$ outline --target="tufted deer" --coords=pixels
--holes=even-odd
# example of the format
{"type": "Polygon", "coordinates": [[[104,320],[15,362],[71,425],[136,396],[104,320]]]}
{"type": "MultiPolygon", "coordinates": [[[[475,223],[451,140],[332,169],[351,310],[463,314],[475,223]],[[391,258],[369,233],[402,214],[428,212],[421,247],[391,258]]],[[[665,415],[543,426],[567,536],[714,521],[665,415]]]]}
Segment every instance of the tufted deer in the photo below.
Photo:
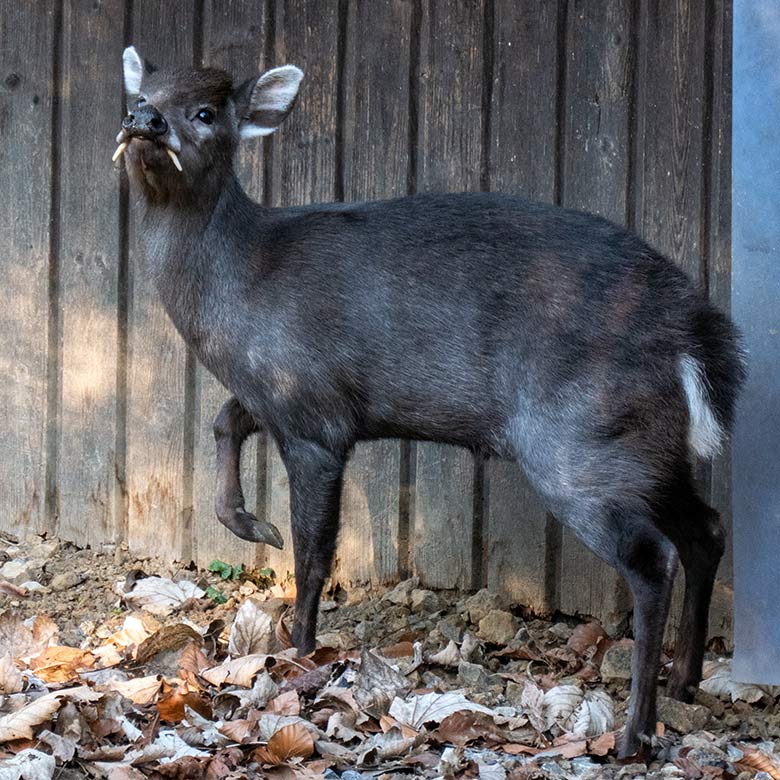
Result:
{"type": "Polygon", "coordinates": [[[678,557],[687,575],[682,624],[667,693],[689,701],[700,678],[711,590],[724,543],[719,517],[693,490],[694,459],[714,456],[729,426],[743,371],[734,328],[669,260],[627,231],[598,217],[500,194],[424,194],[387,201],[268,209],[248,199],[235,177],[232,160],[240,141],[273,132],[293,107],[303,73],[288,64],[234,87],[229,73],[209,68],[150,72],[132,46],[123,55],[128,108],[115,157],[124,154],[150,269],[171,319],[200,360],[233,394],[216,418],[217,464],[216,511],[219,520],[243,539],[281,546],[279,531],[245,511],[239,476],[241,442],[262,426],[274,437],[289,475],[297,600],[292,637],[301,654],[314,649],[317,608],[336,544],[343,469],[357,440],[395,437],[444,442],[520,463],[557,518],[627,579],[633,596],[635,637],[630,706],[619,753],[630,756],[654,733],[661,644],[678,557]]]}

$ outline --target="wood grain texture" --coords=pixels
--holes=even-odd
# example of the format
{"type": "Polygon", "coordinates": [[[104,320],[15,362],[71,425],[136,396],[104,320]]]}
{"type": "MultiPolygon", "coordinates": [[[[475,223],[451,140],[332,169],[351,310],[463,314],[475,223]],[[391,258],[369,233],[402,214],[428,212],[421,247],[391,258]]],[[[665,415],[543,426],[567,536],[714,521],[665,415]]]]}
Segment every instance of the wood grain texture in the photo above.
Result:
{"type": "MultiPolygon", "coordinates": [[[[731,113],[732,91],[732,0],[722,0],[713,6],[707,21],[712,51],[712,72],[705,108],[705,121],[710,120],[709,147],[710,152],[706,215],[708,290],[710,298],[722,311],[729,311],[731,304],[731,113]]],[[[728,443],[723,453],[715,459],[712,467],[709,494],[710,503],[719,511],[727,530],[727,547],[720,570],[720,579],[731,583],[733,572],[731,529],[732,525],[731,502],[731,465],[730,448],[728,443]]]]}
{"type": "Polygon", "coordinates": [[[702,55],[705,45],[705,4],[690,0],[676,0],[672,3],[648,0],[640,19],[640,37],[644,53],[636,77],[640,82],[637,135],[639,146],[636,167],[638,173],[635,224],[636,230],[654,246],[669,256],[699,284],[705,281],[705,259],[702,251],[703,161],[703,102],[705,98],[705,59],[702,55]]]}
{"type": "Polygon", "coordinates": [[[0,377],[0,527],[16,535],[45,532],[48,524],[44,512],[46,488],[47,359],[56,372],[57,356],[48,354],[47,327],[57,327],[48,321],[51,192],[52,180],[52,139],[53,57],[56,29],[56,7],[2,0],[0,7],[0,138],[0,190],[3,194],[0,203],[0,377]]]}
{"type": "Polygon", "coordinates": [[[117,515],[117,465],[116,461],[117,411],[117,374],[121,356],[117,321],[120,242],[119,169],[113,169],[110,160],[123,111],[121,63],[124,3],[118,0],[96,4],[88,0],[69,0],[64,5],[62,74],[64,87],[61,113],[62,133],[60,296],[62,353],[61,414],[59,425],[59,476],[60,511],[57,533],[60,538],[96,548],[103,541],[117,541],[123,536],[123,517],[117,515]],[[77,87],[88,82],[89,90],[77,87]]]}
{"type": "MultiPolygon", "coordinates": [[[[128,479],[129,519],[128,540],[131,550],[176,559],[189,559],[191,555],[191,534],[186,519],[191,508],[185,506],[184,468],[192,453],[185,453],[185,425],[195,423],[186,421],[186,347],[164,310],[154,286],[146,271],[146,261],[139,244],[138,227],[131,210],[129,262],[131,283],[129,387],[128,410],[128,479]]],[[[136,0],[133,4],[133,42],[143,56],[157,66],[191,63],[193,59],[193,17],[191,4],[168,3],[157,0],[136,0]]]]}
{"type": "MultiPolygon", "coordinates": [[[[198,363],[197,378],[199,417],[196,432],[193,488],[193,557],[199,566],[206,567],[215,559],[256,568],[264,559],[264,547],[239,539],[217,521],[214,506],[216,448],[212,430],[213,420],[230,393],[198,363]]],[[[259,75],[265,59],[266,0],[252,0],[238,4],[208,0],[204,6],[203,64],[223,68],[232,74],[236,85],[253,76],[259,75]]],[[[254,200],[263,201],[263,144],[258,138],[241,144],[236,160],[236,171],[245,189],[254,200]]],[[[265,447],[265,437],[252,436],[244,445],[242,455],[242,486],[248,511],[257,513],[257,449],[259,440],[265,447]]],[[[263,497],[260,508],[261,514],[266,510],[263,497]]]]}
{"type": "MultiPolygon", "coordinates": [[[[569,4],[566,35],[566,89],[564,136],[564,169],[561,205],[598,214],[618,223],[627,223],[628,214],[631,103],[633,78],[631,45],[634,21],[633,0],[616,0],[610,4],[590,3],[580,0],[569,4]]],[[[592,554],[569,529],[564,529],[561,548],[560,610],[568,614],[579,613],[599,618],[608,630],[617,628],[630,603],[627,586],[616,570],[592,554]]]]}
{"type": "MultiPolygon", "coordinates": [[[[488,158],[488,185],[491,190],[519,194],[532,199],[553,202],[556,194],[557,136],[556,108],[558,63],[557,47],[558,21],[557,3],[547,2],[520,4],[507,0],[495,0],[494,61],[488,158]]],[[[487,586],[537,611],[548,612],[558,608],[558,573],[554,566],[560,530],[548,520],[547,510],[517,464],[492,460],[486,464],[487,494],[486,508],[487,586]]]]}
{"type": "MultiPolygon", "coordinates": [[[[484,6],[482,0],[423,0],[420,36],[418,100],[418,171],[417,186],[420,191],[453,191],[478,190],[480,186],[482,151],[483,28],[484,6]]],[[[472,550],[474,507],[474,468],[472,455],[465,450],[437,444],[420,443],[416,446],[415,489],[411,522],[413,570],[425,584],[436,587],[472,587],[472,555],[482,555],[482,550],[472,550]]]]}
{"type": "MultiPolygon", "coordinates": [[[[324,0],[315,4],[301,0],[276,4],[273,62],[295,64],[305,72],[296,107],[275,135],[272,145],[271,182],[272,206],[282,206],[333,201],[336,194],[336,155],[338,43],[338,0],[324,0]]],[[[290,528],[289,486],[286,472],[275,445],[270,444],[268,455],[266,517],[279,528],[285,543],[284,551],[267,548],[267,563],[280,575],[294,571],[290,528]]]]}
{"type": "MultiPolygon", "coordinates": [[[[378,0],[370,4],[355,2],[349,4],[346,28],[343,83],[339,85],[344,100],[343,159],[342,183],[344,199],[349,201],[397,197],[406,193],[408,172],[409,100],[409,47],[398,44],[410,34],[412,5],[404,0],[378,0]],[[364,35],[369,28],[372,36],[364,35]]],[[[347,467],[342,495],[341,532],[333,572],[333,582],[391,582],[399,577],[399,498],[401,445],[398,440],[358,444],[347,467]]]]}

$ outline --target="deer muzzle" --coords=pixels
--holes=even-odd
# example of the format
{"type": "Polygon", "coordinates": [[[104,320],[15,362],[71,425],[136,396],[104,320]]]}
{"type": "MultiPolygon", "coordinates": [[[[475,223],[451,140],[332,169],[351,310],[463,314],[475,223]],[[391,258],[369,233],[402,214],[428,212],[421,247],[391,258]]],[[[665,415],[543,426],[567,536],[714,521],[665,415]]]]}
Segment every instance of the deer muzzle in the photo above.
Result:
{"type": "MultiPolygon", "coordinates": [[[[169,130],[168,122],[154,106],[146,105],[137,108],[133,112],[126,115],[122,121],[122,129],[117,139],[119,144],[111,160],[115,161],[123,154],[132,138],[137,138],[160,142],[169,130]]],[[[169,145],[163,144],[164,149],[179,172],[183,169],[176,153],[169,145]]]]}

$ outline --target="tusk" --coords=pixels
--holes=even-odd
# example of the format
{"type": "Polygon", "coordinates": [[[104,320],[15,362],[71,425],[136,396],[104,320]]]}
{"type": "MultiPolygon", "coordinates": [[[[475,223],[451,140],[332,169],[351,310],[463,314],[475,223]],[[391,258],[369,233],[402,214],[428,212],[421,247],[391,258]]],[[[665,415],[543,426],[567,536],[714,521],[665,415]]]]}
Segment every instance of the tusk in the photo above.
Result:
{"type": "Polygon", "coordinates": [[[166,152],[175,166],[179,172],[182,172],[182,167],[177,155],[172,149],[166,147],[166,152]]]}
{"type": "Polygon", "coordinates": [[[120,143],[113,155],[112,162],[114,162],[123,154],[126,149],[128,145],[128,141],[124,141],[120,143]]]}

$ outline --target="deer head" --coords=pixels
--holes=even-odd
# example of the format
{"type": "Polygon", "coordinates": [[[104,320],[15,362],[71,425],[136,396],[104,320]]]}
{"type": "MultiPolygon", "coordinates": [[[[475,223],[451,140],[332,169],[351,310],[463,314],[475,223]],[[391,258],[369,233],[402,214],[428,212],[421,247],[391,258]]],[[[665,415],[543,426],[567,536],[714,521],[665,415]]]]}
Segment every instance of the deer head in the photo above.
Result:
{"type": "Polygon", "coordinates": [[[194,195],[219,189],[232,168],[232,160],[240,139],[268,135],[278,127],[294,106],[303,74],[296,66],[288,65],[272,69],[235,87],[231,75],[217,68],[182,68],[159,70],[144,62],[136,48],[130,45],[123,53],[123,69],[128,113],[123,120],[114,161],[124,153],[130,177],[150,199],[157,201],[194,195]]]}

